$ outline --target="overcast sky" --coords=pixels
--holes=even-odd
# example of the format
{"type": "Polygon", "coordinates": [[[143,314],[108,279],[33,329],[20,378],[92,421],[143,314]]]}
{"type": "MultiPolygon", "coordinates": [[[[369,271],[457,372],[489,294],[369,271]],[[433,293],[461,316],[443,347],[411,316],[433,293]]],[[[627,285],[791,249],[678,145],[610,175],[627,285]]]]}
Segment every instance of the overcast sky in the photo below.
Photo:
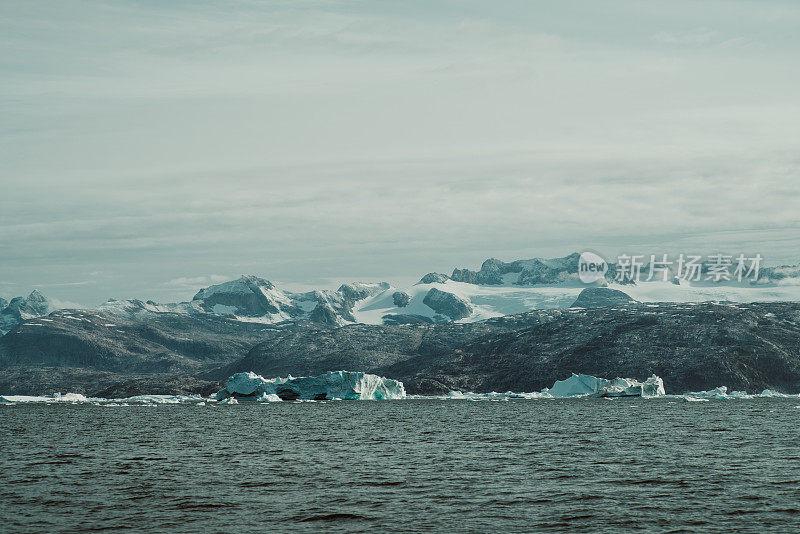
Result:
{"type": "Polygon", "coordinates": [[[509,260],[592,249],[611,257],[621,252],[760,252],[768,264],[800,261],[800,2],[792,1],[410,1],[133,1],[3,0],[0,4],[0,296],[8,298],[37,288],[58,300],[93,306],[109,298],[141,297],[164,301],[188,298],[201,286],[249,272],[292,287],[327,286],[350,279],[411,283],[428,271],[477,266],[488,256],[509,260]]]}

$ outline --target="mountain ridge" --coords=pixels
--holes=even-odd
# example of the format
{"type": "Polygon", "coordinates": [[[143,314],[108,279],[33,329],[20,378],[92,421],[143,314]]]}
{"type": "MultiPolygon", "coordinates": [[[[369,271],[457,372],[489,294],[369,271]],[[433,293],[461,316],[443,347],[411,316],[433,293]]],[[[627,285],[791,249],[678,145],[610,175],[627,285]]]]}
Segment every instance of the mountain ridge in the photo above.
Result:
{"type": "MultiPolygon", "coordinates": [[[[485,260],[478,271],[456,267],[450,276],[431,271],[410,287],[396,287],[386,282],[369,283],[357,282],[342,284],[337,290],[325,289],[297,292],[283,290],[269,280],[253,275],[243,275],[239,278],[199,289],[190,301],[161,304],[146,299],[109,300],[93,310],[136,321],[144,321],[160,313],[209,314],[249,322],[276,324],[287,321],[307,321],[336,326],[355,323],[390,324],[413,322],[473,322],[534,309],[564,308],[573,307],[583,288],[606,287],[621,291],[634,300],[645,302],[672,302],[729,300],[738,302],[800,300],[800,267],[788,265],[762,268],[759,283],[694,283],[672,278],[667,281],[616,281],[617,264],[610,264],[604,278],[593,284],[583,284],[578,277],[578,253],[573,253],[559,258],[536,258],[506,262],[493,258],[485,260]],[[451,303],[442,307],[444,301],[451,303]]],[[[5,333],[24,320],[50,313],[55,307],[35,289],[27,298],[18,297],[0,307],[0,334],[5,333]]]]}

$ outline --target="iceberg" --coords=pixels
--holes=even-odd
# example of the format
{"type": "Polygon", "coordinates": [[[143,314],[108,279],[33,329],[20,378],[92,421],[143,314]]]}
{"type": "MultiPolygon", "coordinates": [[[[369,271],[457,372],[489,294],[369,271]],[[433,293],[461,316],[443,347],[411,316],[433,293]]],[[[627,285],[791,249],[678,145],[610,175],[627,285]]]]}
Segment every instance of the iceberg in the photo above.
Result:
{"type": "MultiPolygon", "coordinates": [[[[666,396],[662,378],[654,375],[642,382],[629,378],[617,378],[610,380],[589,375],[573,373],[571,377],[564,380],[556,381],[551,388],[545,388],[540,392],[521,393],[508,391],[504,393],[493,392],[487,393],[479,393],[456,391],[450,391],[447,395],[434,397],[440,399],[481,400],[538,399],[545,399],[579,397],[603,397],[608,398],[629,396],[648,397],[655,397],[666,396]]],[[[411,396],[415,398],[428,398],[423,396],[411,396]]]]}
{"type": "Polygon", "coordinates": [[[573,373],[571,377],[564,380],[556,381],[551,388],[545,388],[542,392],[558,398],[583,396],[606,397],[622,397],[626,396],[655,397],[665,395],[663,380],[654,374],[643,383],[631,378],[617,378],[610,380],[589,375],[573,373]]]}
{"type": "Polygon", "coordinates": [[[274,394],[272,394],[262,393],[256,400],[259,402],[282,402],[283,398],[282,400],[278,395],[274,394]]]}
{"type": "Polygon", "coordinates": [[[225,387],[216,394],[217,401],[233,397],[253,397],[260,402],[269,402],[279,400],[311,400],[340,399],[381,400],[406,398],[406,393],[402,382],[361,372],[335,371],[312,377],[280,377],[267,379],[252,372],[237,373],[228,378],[225,387]]]}

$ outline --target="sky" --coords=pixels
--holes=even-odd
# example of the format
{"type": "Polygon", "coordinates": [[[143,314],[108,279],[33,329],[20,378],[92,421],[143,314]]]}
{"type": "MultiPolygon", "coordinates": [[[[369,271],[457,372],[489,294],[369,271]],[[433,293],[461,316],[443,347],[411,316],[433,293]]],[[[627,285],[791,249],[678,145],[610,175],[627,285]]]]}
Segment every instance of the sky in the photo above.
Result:
{"type": "Polygon", "coordinates": [[[800,263],[800,3],[793,1],[453,1],[182,1],[4,0],[0,5],[0,296],[8,298],[37,288],[60,303],[92,306],[112,297],[172,301],[188,299],[201,287],[244,274],[257,274],[290,289],[336,286],[340,281],[385,280],[400,285],[416,282],[426,272],[478,267],[488,256],[508,260],[594,250],[612,259],[619,253],[761,253],[766,264],[800,263]]]}

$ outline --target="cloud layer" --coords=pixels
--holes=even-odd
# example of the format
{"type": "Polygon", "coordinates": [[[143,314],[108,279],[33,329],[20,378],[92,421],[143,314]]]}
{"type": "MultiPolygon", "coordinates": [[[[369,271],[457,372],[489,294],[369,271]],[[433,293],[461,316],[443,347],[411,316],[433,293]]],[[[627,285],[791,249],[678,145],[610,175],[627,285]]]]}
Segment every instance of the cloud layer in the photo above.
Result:
{"type": "Polygon", "coordinates": [[[0,295],[9,296],[40,286],[58,298],[92,304],[111,296],[169,299],[190,296],[196,284],[249,272],[298,285],[345,277],[390,278],[474,265],[489,255],[509,259],[591,248],[609,253],[638,250],[649,253],[696,250],[758,251],[775,262],[798,261],[800,100],[797,96],[800,8],[792,2],[507,2],[500,5],[481,2],[234,2],[10,2],[0,16],[0,277],[0,295]]]}

